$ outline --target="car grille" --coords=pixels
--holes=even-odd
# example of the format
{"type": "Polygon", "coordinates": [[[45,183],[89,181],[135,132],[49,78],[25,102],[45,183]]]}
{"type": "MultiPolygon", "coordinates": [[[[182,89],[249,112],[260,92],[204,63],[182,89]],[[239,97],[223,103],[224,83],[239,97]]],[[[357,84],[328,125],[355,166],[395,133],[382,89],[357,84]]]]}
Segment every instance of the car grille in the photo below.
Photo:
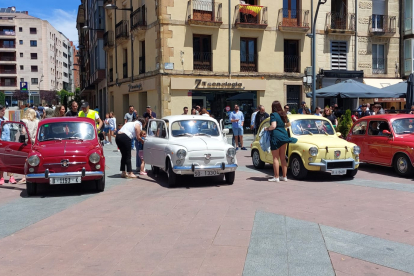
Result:
{"type": "Polygon", "coordinates": [[[328,162],[327,164],[327,168],[328,170],[335,169],[345,169],[349,168],[353,169],[353,164],[355,164],[351,161],[346,161],[342,162],[328,162]]]}

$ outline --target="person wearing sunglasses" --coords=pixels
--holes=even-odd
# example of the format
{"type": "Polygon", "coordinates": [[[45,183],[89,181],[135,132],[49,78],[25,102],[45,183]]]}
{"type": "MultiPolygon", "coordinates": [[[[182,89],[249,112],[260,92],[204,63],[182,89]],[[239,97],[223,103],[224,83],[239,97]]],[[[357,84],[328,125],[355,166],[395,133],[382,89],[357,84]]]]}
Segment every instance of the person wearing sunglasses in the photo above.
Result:
{"type": "Polygon", "coordinates": [[[284,110],[288,116],[289,115],[292,113],[288,110],[291,108],[287,105],[284,106],[284,110]]]}

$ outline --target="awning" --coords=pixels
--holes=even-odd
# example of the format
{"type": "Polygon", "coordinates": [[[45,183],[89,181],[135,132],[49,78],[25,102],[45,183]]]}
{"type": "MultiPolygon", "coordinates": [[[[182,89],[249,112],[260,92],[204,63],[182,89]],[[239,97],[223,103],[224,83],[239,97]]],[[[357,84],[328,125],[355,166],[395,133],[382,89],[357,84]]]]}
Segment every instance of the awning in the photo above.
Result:
{"type": "Polygon", "coordinates": [[[364,83],[368,85],[373,86],[377,88],[382,88],[390,86],[404,81],[405,80],[399,79],[382,79],[368,78],[364,78],[364,83]]]}

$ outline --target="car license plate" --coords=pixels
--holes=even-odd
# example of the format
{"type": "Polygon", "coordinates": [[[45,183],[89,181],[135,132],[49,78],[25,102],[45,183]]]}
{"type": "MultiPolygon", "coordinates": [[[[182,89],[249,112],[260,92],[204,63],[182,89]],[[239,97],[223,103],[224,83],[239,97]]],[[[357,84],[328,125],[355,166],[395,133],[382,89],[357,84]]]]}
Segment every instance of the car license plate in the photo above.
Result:
{"type": "Polygon", "coordinates": [[[218,171],[195,171],[194,173],[194,177],[203,177],[212,176],[216,176],[220,174],[218,171]]]}
{"type": "Polygon", "coordinates": [[[62,178],[50,178],[50,184],[54,185],[61,184],[72,184],[81,183],[81,177],[66,177],[62,178]]]}
{"type": "Polygon", "coordinates": [[[336,169],[331,171],[331,175],[342,175],[346,174],[347,170],[345,169],[336,169]]]}

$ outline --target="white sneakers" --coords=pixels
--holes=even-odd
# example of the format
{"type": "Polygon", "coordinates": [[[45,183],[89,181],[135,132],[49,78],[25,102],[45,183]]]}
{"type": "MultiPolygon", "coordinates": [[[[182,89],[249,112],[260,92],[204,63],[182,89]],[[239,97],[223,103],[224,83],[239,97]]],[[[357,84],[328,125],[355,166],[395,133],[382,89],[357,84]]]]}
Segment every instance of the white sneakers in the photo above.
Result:
{"type": "Polygon", "coordinates": [[[286,182],[288,181],[287,177],[283,177],[275,178],[277,177],[273,177],[267,180],[270,182],[279,182],[281,181],[286,182]]]}

